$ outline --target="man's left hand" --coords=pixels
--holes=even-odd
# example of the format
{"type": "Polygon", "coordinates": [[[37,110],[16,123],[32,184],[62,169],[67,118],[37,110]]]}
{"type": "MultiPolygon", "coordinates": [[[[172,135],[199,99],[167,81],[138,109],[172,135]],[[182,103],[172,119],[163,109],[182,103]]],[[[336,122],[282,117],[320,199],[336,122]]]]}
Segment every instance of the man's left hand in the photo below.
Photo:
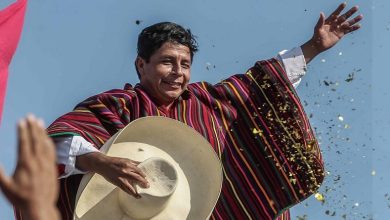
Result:
{"type": "Polygon", "coordinates": [[[338,7],[329,17],[325,19],[324,13],[320,12],[320,17],[314,29],[314,33],[312,38],[302,46],[302,50],[305,56],[306,62],[309,63],[315,56],[324,51],[334,46],[338,42],[347,34],[357,30],[362,26],[357,23],[363,19],[363,17],[361,14],[351,19],[349,18],[353,15],[358,11],[358,6],[353,7],[343,14],[341,16],[340,14],[345,8],[347,4],[343,3],[338,6],[338,7]]]}

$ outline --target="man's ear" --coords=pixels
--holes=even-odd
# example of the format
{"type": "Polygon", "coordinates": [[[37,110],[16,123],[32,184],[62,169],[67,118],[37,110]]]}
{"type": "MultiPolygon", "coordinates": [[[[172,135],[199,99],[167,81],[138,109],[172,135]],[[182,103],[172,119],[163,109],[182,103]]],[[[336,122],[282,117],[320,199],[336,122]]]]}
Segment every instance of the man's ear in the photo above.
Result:
{"type": "Polygon", "coordinates": [[[145,60],[142,58],[138,56],[137,57],[135,61],[135,63],[139,77],[140,78],[143,74],[144,76],[145,71],[144,68],[145,64],[145,60]]]}

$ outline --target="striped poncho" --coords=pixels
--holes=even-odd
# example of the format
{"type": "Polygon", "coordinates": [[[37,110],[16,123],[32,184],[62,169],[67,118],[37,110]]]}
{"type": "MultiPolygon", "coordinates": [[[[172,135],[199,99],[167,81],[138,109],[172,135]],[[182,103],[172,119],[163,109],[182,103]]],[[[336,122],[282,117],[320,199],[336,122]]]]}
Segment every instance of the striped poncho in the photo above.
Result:
{"type": "MultiPolygon", "coordinates": [[[[203,82],[189,84],[187,89],[173,104],[169,110],[160,109],[142,88],[139,84],[133,88],[128,84],[122,89],[114,89],[89,98],[76,106],[74,110],[56,120],[48,129],[50,136],[73,135],[80,135],[99,149],[113,134],[133,120],[147,116],[164,116],[178,120],[195,129],[209,141],[222,161],[224,178],[221,195],[210,219],[290,219],[288,208],[313,194],[319,187],[324,177],[323,164],[318,145],[302,106],[282,67],[276,59],[258,62],[244,74],[233,76],[215,85],[203,82]]],[[[76,192],[82,175],[76,175],[61,180],[61,191],[58,204],[64,219],[72,219],[76,192]]]]}

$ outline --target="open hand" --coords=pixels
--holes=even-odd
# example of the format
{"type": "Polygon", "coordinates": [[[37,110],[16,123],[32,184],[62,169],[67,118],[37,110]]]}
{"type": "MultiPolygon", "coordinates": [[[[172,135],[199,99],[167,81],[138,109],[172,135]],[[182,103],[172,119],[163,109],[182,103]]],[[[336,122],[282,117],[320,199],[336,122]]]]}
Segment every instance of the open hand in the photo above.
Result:
{"type": "Polygon", "coordinates": [[[338,7],[329,17],[325,19],[324,13],[320,12],[320,17],[314,29],[314,33],[311,39],[302,45],[301,48],[307,64],[316,56],[320,53],[334,46],[338,42],[347,34],[357,30],[362,26],[358,22],[362,20],[364,16],[359,15],[351,19],[349,18],[353,15],[358,11],[358,6],[353,7],[343,14],[341,16],[340,14],[345,8],[347,4],[343,3],[338,6],[338,7]]]}
{"type": "Polygon", "coordinates": [[[7,176],[0,169],[0,187],[7,199],[17,208],[22,211],[23,219],[40,220],[46,220],[59,219],[59,213],[56,207],[59,185],[58,187],[57,170],[55,163],[55,150],[53,142],[48,136],[45,131],[42,120],[37,119],[33,116],[28,116],[27,119],[22,119],[18,125],[18,161],[12,178],[7,176]]]}
{"type": "Polygon", "coordinates": [[[340,14],[345,8],[347,4],[343,3],[338,6],[338,7],[326,20],[323,12],[320,13],[320,17],[314,29],[314,34],[312,39],[315,47],[320,53],[332,47],[341,39],[347,34],[358,30],[361,26],[357,23],[362,20],[363,16],[359,15],[351,19],[348,19],[358,11],[358,6],[353,7],[343,14],[341,16],[340,14]]]}

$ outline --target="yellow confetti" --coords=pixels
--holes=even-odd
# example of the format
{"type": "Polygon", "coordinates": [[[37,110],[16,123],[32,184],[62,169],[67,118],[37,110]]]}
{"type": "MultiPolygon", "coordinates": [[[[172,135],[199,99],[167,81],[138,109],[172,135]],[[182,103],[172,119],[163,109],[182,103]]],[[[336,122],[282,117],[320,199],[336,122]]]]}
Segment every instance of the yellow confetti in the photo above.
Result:
{"type": "Polygon", "coordinates": [[[262,131],[260,130],[255,129],[257,128],[253,128],[252,132],[253,134],[257,134],[261,135],[262,133],[262,131]]]}
{"type": "Polygon", "coordinates": [[[315,198],[319,201],[324,202],[325,200],[324,196],[320,193],[316,193],[315,196],[315,198]]]}
{"type": "Polygon", "coordinates": [[[291,178],[290,181],[292,183],[295,185],[297,181],[295,178],[291,178]]]}

